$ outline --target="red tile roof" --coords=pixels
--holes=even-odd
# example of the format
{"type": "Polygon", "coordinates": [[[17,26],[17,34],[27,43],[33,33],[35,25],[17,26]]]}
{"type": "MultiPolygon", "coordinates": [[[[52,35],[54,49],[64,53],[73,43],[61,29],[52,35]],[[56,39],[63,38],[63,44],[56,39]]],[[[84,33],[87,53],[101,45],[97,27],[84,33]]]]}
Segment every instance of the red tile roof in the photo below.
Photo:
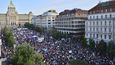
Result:
{"type": "Polygon", "coordinates": [[[115,12],[115,1],[106,1],[108,2],[103,2],[98,4],[87,12],[90,14],[102,13],[111,12],[115,12]]]}

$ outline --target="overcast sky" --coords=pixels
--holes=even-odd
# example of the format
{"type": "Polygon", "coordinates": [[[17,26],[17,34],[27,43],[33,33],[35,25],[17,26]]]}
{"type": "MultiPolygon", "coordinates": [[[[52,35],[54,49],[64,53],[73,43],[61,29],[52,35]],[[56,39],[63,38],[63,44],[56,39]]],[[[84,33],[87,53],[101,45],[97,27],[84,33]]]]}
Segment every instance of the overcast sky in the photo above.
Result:
{"type": "MultiPolygon", "coordinates": [[[[31,11],[35,14],[33,15],[37,15],[41,14],[46,11],[50,9],[55,9],[58,13],[66,9],[80,8],[83,9],[87,10],[93,7],[99,3],[101,1],[101,2],[106,1],[108,0],[13,0],[12,0],[14,4],[16,7],[17,12],[20,13],[29,13],[27,12],[31,11]]],[[[10,0],[0,0],[0,13],[6,13],[8,6],[10,0]]]]}

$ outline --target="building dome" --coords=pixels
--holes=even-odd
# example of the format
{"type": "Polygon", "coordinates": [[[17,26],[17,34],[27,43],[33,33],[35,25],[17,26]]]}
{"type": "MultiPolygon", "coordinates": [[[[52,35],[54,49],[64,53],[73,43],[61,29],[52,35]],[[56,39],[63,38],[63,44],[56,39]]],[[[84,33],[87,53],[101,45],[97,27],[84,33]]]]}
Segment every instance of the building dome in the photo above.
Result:
{"type": "Polygon", "coordinates": [[[9,3],[8,8],[15,8],[14,4],[13,4],[12,0],[10,0],[10,5],[9,3]]]}

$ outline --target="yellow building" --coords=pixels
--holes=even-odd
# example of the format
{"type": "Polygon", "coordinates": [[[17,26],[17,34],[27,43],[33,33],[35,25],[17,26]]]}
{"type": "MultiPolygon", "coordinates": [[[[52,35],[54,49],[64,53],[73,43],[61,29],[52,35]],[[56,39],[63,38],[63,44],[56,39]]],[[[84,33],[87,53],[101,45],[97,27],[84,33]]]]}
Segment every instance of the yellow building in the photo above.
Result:
{"type": "Polygon", "coordinates": [[[27,22],[31,23],[32,16],[32,12],[30,12],[27,14],[18,14],[14,5],[11,0],[9,6],[8,4],[8,9],[7,13],[0,13],[0,29],[6,27],[4,26],[11,27],[15,27],[22,26],[25,25],[23,24],[27,22]]]}

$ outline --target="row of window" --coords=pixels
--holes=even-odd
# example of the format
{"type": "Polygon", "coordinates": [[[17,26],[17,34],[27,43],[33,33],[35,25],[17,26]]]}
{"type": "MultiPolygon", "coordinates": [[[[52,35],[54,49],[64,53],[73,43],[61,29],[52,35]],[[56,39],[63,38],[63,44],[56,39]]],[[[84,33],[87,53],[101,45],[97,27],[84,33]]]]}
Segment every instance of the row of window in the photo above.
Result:
{"type": "Polygon", "coordinates": [[[76,14],[65,14],[63,15],[58,16],[56,17],[61,17],[70,16],[74,16],[76,14]]]}
{"type": "Polygon", "coordinates": [[[78,27],[85,28],[85,25],[55,25],[55,27],[78,27]]]}
{"type": "MultiPolygon", "coordinates": [[[[112,39],[112,35],[100,34],[89,34],[89,37],[92,38],[96,38],[99,39],[97,38],[106,39],[112,39]]],[[[87,35],[88,35],[88,34],[87,33],[87,35]]]]}
{"type": "Polygon", "coordinates": [[[81,31],[79,32],[83,31],[84,33],[84,28],[76,29],[69,29],[61,28],[57,28],[58,30],[62,30],[65,31],[63,30],[72,31],[76,31],[78,32],[81,31]]]}
{"type": "Polygon", "coordinates": [[[85,23],[87,24],[86,25],[92,26],[93,24],[93,26],[104,25],[104,26],[109,25],[110,25],[111,27],[112,23],[111,21],[89,21],[85,23]]]}
{"type": "Polygon", "coordinates": [[[16,25],[16,23],[9,23],[11,24],[7,23],[7,25],[16,25]]]}
{"type": "Polygon", "coordinates": [[[111,27],[107,28],[105,28],[99,27],[101,28],[97,27],[90,27],[90,28],[86,28],[86,31],[88,29],[88,31],[92,32],[90,31],[97,32],[113,32],[111,30],[113,29],[111,27]]]}
{"type": "Polygon", "coordinates": [[[60,21],[71,20],[80,19],[84,19],[85,21],[87,17],[83,18],[85,17],[75,17],[69,18],[71,17],[65,18],[67,17],[63,18],[56,18],[56,21],[60,21]]]}
{"type": "Polygon", "coordinates": [[[55,19],[55,17],[48,17],[48,19],[55,19]]]}
{"type": "Polygon", "coordinates": [[[16,25],[16,23],[11,23],[11,25],[16,25]]]}
{"type": "Polygon", "coordinates": [[[108,15],[104,15],[98,16],[100,15],[94,16],[89,16],[89,19],[101,19],[112,18],[112,15],[110,14],[108,15]]]}
{"type": "Polygon", "coordinates": [[[111,12],[115,9],[109,8],[105,9],[103,9],[99,10],[101,9],[97,10],[99,9],[92,11],[90,11],[89,14],[101,13],[110,12],[111,12]]]}
{"type": "Polygon", "coordinates": [[[54,20],[47,20],[50,21],[56,21],[54,20]]]}
{"type": "Polygon", "coordinates": [[[65,21],[63,22],[59,21],[61,22],[56,21],[55,24],[60,24],[58,25],[63,24],[76,24],[74,23],[78,24],[80,23],[83,24],[81,23],[85,24],[85,21],[70,21],[72,22],[68,21],[70,22],[65,21]]]}
{"type": "MultiPolygon", "coordinates": [[[[16,23],[10,23],[10,25],[16,25],[16,23]]],[[[0,23],[0,25],[4,25],[2,24],[0,23]]],[[[8,24],[7,22],[6,24],[8,24]]]]}
{"type": "Polygon", "coordinates": [[[37,17],[33,19],[37,19],[44,20],[49,19],[55,19],[55,17],[47,17],[49,18],[45,17],[37,17]]]}

